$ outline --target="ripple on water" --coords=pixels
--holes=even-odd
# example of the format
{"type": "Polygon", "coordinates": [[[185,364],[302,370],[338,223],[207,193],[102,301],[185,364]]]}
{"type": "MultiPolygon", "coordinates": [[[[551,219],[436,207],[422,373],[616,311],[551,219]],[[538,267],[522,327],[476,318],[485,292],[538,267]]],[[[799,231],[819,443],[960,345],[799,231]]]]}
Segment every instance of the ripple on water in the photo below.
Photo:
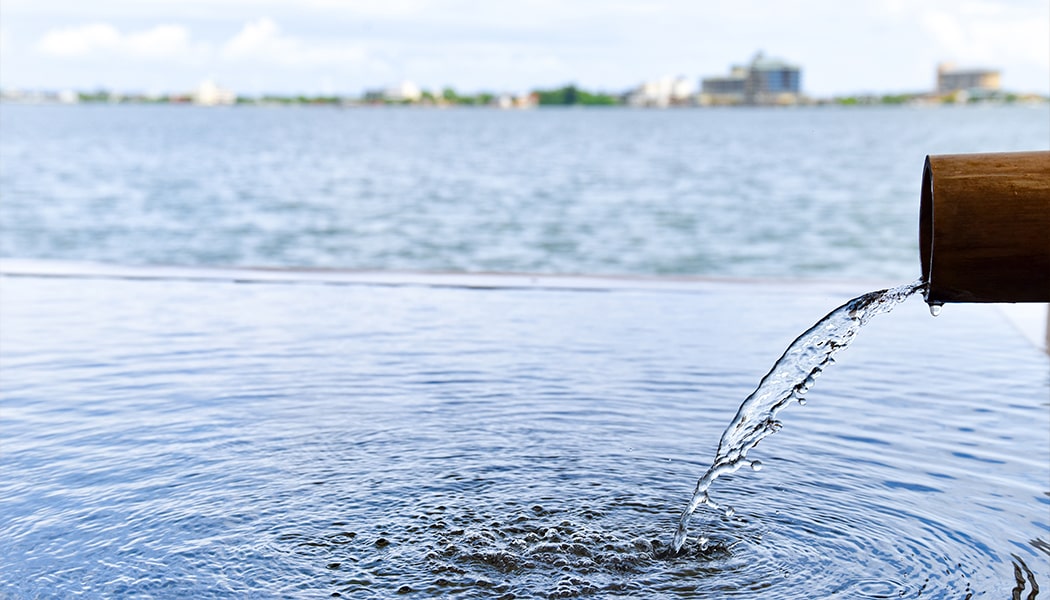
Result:
{"type": "MultiPolygon", "coordinates": [[[[301,571],[326,572],[327,588],[345,597],[381,597],[394,591],[424,597],[449,596],[522,598],[561,598],[625,596],[751,598],[760,593],[782,599],[820,598],[961,597],[971,590],[971,578],[978,565],[993,559],[977,540],[962,540],[970,550],[960,552],[956,524],[905,510],[873,492],[856,500],[868,509],[860,513],[854,505],[833,506],[834,492],[772,490],[761,482],[742,482],[739,516],[728,517],[708,510],[705,526],[713,538],[703,547],[692,538],[679,555],[671,555],[666,544],[668,521],[654,516],[668,507],[618,489],[616,497],[587,499],[569,494],[575,500],[540,504],[499,499],[507,490],[456,484],[411,503],[391,504],[390,511],[399,516],[361,526],[362,521],[335,521],[306,533],[288,527],[269,544],[274,552],[293,555],[301,571]],[[786,494],[785,502],[797,503],[797,510],[780,512],[762,500],[775,492],[786,494]],[[905,535],[916,521],[924,524],[924,531],[905,535]]],[[[529,497],[528,486],[515,490],[520,499],[529,497]]],[[[529,476],[522,470],[509,476],[529,476]]]]}
{"type": "Polygon", "coordinates": [[[706,547],[689,537],[681,555],[668,556],[666,545],[692,478],[755,375],[738,363],[762,370],[778,348],[753,349],[794,305],[766,311],[770,299],[716,287],[700,294],[556,292],[315,286],[238,286],[222,283],[9,279],[0,295],[5,370],[0,422],[0,595],[15,597],[245,597],[690,598],[944,598],[1028,596],[1047,579],[1046,431],[1030,424],[1045,422],[1046,358],[1028,356],[1000,341],[1001,321],[960,307],[932,321],[922,306],[917,319],[905,305],[874,329],[810,393],[811,403],[785,411],[786,434],[755,451],[766,469],[725,475],[715,492],[733,512],[700,508],[696,530],[711,538],[706,547]],[[974,377],[955,363],[966,360],[1010,374],[1010,403],[1000,403],[1003,377],[974,377]],[[165,353],[171,330],[202,332],[179,340],[177,352],[165,353]],[[774,312],[768,320],[739,329],[738,324],[774,312]],[[963,315],[977,323],[950,329],[963,315]],[[916,335],[930,342],[916,351],[916,335]]]}

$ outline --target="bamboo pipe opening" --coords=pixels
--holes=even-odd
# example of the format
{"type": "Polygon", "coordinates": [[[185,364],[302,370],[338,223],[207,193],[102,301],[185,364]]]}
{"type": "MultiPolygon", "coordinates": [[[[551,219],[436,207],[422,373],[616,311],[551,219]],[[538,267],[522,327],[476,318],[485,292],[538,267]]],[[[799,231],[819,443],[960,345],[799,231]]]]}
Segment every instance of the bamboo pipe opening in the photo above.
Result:
{"type": "Polygon", "coordinates": [[[919,246],[926,301],[931,304],[950,302],[1050,302],[1050,151],[1030,152],[927,156],[924,165],[920,200],[919,246]]]}
{"type": "Polygon", "coordinates": [[[919,225],[919,246],[921,266],[921,278],[928,285],[923,294],[929,302],[929,287],[933,248],[933,177],[929,155],[924,162],[921,187],[919,225]]]}

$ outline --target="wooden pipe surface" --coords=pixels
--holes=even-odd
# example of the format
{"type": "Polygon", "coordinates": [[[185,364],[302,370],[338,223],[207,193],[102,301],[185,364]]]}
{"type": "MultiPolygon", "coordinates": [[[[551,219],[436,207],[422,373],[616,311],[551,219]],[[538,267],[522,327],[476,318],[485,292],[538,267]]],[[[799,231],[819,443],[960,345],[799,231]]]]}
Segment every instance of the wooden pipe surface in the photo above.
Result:
{"type": "Polygon", "coordinates": [[[927,156],[922,180],[919,243],[923,279],[927,284],[925,299],[930,304],[953,302],[1050,302],[1050,151],[1007,153],[927,156]]]}

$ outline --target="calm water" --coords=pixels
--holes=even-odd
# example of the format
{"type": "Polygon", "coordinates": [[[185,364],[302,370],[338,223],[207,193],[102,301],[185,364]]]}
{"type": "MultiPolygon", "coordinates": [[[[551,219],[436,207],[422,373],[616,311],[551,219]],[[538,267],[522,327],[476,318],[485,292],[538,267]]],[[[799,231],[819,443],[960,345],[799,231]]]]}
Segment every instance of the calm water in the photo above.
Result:
{"type": "Polygon", "coordinates": [[[715,110],[647,111],[617,110],[549,110],[518,112],[467,110],[210,109],[162,106],[2,106],[0,146],[0,257],[53,258],[136,264],[309,266],[365,269],[727,275],[773,277],[817,276],[886,278],[894,282],[910,281],[918,275],[917,216],[922,164],[927,153],[1050,149],[1050,108],[715,110]]]}
{"type": "Polygon", "coordinates": [[[0,106],[0,258],[9,259],[0,273],[0,597],[456,597],[479,598],[1035,598],[1031,581],[1050,587],[1050,364],[990,306],[951,305],[935,320],[916,297],[867,328],[807,397],[778,416],[786,430],[750,452],[770,468],[725,475],[714,489],[735,515],[700,507],[692,523],[711,539],[705,550],[693,538],[675,558],[663,558],[677,519],[739,405],[790,342],[831,308],[875,286],[852,278],[908,282],[917,276],[916,224],[922,159],[928,153],[1044,149],[1050,144],[1050,109],[631,111],[284,110],[106,106],[36,107],[0,106]],[[716,275],[840,279],[838,284],[522,278],[400,277],[394,270],[716,275]],[[214,271],[216,264],[375,269],[383,273],[214,271]],[[137,270],[62,264],[54,259],[147,266],[137,270]]]}
{"type": "Polygon", "coordinates": [[[916,297],[868,327],[810,393],[807,406],[789,406],[779,416],[785,429],[750,452],[768,468],[727,475],[718,481],[718,497],[736,508],[733,518],[702,508],[693,523],[713,539],[706,552],[692,544],[676,559],[655,559],[739,403],[790,341],[819,315],[856,293],[852,286],[686,283],[675,289],[484,289],[216,281],[6,277],[0,280],[2,385],[0,475],[0,594],[12,597],[342,597],[595,598],[1008,598],[1025,568],[1045,591],[1050,583],[1050,458],[1048,361],[987,306],[951,305],[936,320],[916,297]]]}

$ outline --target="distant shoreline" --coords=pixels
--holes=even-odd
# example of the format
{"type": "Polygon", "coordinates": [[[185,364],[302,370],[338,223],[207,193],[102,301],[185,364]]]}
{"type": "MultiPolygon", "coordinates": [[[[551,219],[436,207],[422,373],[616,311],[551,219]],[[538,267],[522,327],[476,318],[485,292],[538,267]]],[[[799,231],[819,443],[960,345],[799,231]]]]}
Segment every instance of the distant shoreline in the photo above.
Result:
{"type": "Polygon", "coordinates": [[[938,106],[1020,104],[1042,105],[1050,102],[1050,96],[985,89],[957,90],[945,93],[921,92],[886,94],[871,93],[815,98],[802,94],[782,94],[745,101],[745,97],[698,94],[641,102],[629,94],[592,92],[570,85],[548,90],[534,90],[522,95],[483,93],[463,95],[450,88],[434,93],[423,91],[417,93],[392,95],[372,91],[362,96],[336,95],[270,95],[240,96],[229,90],[204,86],[195,93],[161,94],[122,93],[105,90],[92,91],[0,90],[0,102],[23,104],[119,104],[221,106],[322,106],[345,108],[405,107],[429,109],[460,108],[488,108],[515,110],[555,107],[611,108],[616,107],[646,109],[792,107],[827,106],[938,106]]]}
{"type": "Polygon", "coordinates": [[[558,105],[542,105],[508,108],[495,105],[459,104],[440,105],[430,104],[342,102],[287,102],[241,101],[231,104],[219,104],[213,105],[185,102],[123,100],[116,101],[98,100],[70,102],[37,98],[21,99],[1,98],[0,105],[32,106],[162,106],[197,108],[313,108],[377,110],[477,110],[488,111],[579,110],[599,110],[664,111],[777,109],[775,110],[812,109],[915,108],[928,109],[958,109],[970,107],[1041,107],[1050,104],[1050,98],[1037,96],[1011,100],[984,100],[959,103],[928,101],[890,102],[868,101],[846,102],[831,100],[785,105],[675,105],[663,107],[644,106],[640,107],[623,104],[599,105],[570,104],[558,105]]]}

